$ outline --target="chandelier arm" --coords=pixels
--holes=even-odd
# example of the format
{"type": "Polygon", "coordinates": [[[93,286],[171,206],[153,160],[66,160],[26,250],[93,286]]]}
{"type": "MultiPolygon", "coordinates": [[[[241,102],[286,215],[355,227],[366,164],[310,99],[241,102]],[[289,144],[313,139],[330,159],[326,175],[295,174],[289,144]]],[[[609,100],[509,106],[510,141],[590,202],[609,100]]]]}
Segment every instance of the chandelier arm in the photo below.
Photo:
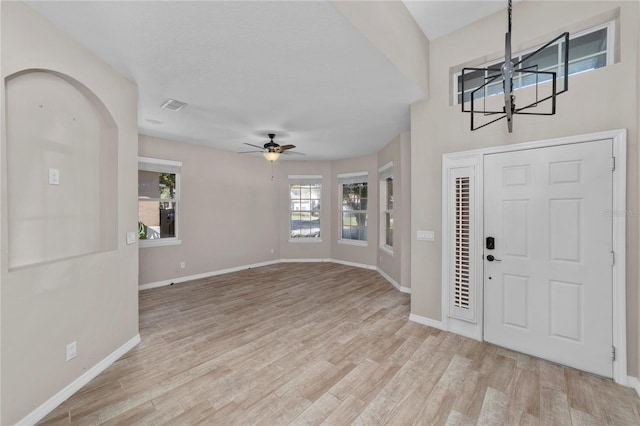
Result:
{"type": "MultiPolygon", "coordinates": [[[[462,73],[462,100],[461,104],[462,112],[473,112],[470,110],[465,109],[464,94],[464,70],[477,71],[485,71],[490,69],[488,68],[463,68],[462,73]]],[[[502,75],[498,74],[497,75],[490,77],[485,78],[485,83],[470,92],[471,97],[470,102],[473,102],[474,96],[476,92],[484,88],[488,85],[492,83],[502,75]]]]}

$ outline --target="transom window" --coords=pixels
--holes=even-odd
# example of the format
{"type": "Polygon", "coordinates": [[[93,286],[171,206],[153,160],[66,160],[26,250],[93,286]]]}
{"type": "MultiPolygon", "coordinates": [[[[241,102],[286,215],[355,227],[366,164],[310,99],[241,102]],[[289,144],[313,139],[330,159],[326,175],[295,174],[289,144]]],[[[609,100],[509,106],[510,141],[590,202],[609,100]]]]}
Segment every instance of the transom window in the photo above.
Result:
{"type": "Polygon", "coordinates": [[[368,203],[368,172],[362,172],[360,173],[351,173],[338,175],[338,180],[340,196],[341,214],[341,242],[366,242],[368,238],[368,217],[367,213],[368,203]]]}
{"type": "MultiPolygon", "coordinates": [[[[569,75],[581,73],[604,67],[613,62],[612,33],[614,22],[612,21],[607,23],[570,36],[569,45],[569,75]]],[[[537,65],[537,70],[555,72],[558,79],[564,74],[564,67],[562,59],[564,54],[565,44],[563,40],[546,48],[533,58],[524,61],[521,67],[525,68],[537,65]]],[[[491,68],[491,70],[483,71],[474,71],[465,73],[464,102],[470,101],[471,92],[481,86],[490,78],[500,74],[504,59],[477,66],[477,68],[491,68]]],[[[551,76],[543,74],[523,73],[515,73],[513,80],[513,90],[533,86],[537,83],[541,83],[551,80],[551,76]]],[[[484,89],[476,92],[474,98],[479,99],[504,93],[502,80],[498,79],[495,83],[488,84],[484,89]]],[[[462,100],[462,76],[460,71],[454,75],[453,84],[454,104],[459,104],[462,100]]],[[[513,55],[514,64],[520,62],[524,56],[536,50],[535,48],[513,55]]]]}
{"type": "Polygon", "coordinates": [[[320,219],[322,180],[321,176],[302,175],[300,176],[289,176],[290,202],[290,239],[296,241],[308,239],[319,240],[321,235],[320,219]]]}
{"type": "Polygon", "coordinates": [[[138,193],[139,207],[138,236],[141,246],[175,244],[179,244],[178,235],[178,210],[181,163],[173,161],[139,157],[138,168],[138,193]]]}

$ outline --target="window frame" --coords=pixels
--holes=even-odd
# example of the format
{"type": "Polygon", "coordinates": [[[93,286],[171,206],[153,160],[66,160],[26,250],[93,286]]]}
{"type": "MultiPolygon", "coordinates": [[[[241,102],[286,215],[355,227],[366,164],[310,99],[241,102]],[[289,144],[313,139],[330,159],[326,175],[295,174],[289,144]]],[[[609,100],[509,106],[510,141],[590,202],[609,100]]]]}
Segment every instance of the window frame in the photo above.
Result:
{"type": "MultiPolygon", "coordinates": [[[[570,34],[569,39],[570,41],[596,32],[606,28],[606,47],[604,51],[579,57],[569,61],[569,64],[594,56],[604,53],[606,54],[606,62],[605,66],[599,68],[604,68],[614,63],[615,45],[614,46],[616,25],[615,19],[598,25],[570,34]]],[[[463,95],[458,90],[458,80],[462,73],[462,68],[454,73],[451,83],[451,97],[453,106],[457,106],[461,104],[458,99],[458,95],[463,95]]],[[[515,53],[511,56],[519,60],[523,57],[539,49],[542,45],[541,45],[515,53]]],[[[499,64],[504,61],[504,56],[493,60],[473,67],[476,68],[487,68],[499,64]]],[[[523,88],[530,87],[533,85],[523,86],[519,83],[514,92],[523,88]]],[[[569,76],[596,70],[592,69],[569,74],[569,76]]],[[[517,72],[518,76],[513,79],[520,81],[524,76],[517,72]]],[[[488,97],[504,94],[500,93],[492,94],[486,97],[488,97]]],[[[470,92],[476,88],[471,88],[465,92],[470,92]]],[[[539,83],[544,85],[547,81],[539,83]]],[[[484,95],[478,99],[484,99],[484,95]]]]}
{"type": "Polygon", "coordinates": [[[338,232],[339,232],[337,242],[343,244],[367,247],[368,245],[368,208],[363,210],[344,210],[344,184],[365,184],[367,189],[367,208],[369,205],[369,191],[368,172],[355,172],[351,173],[337,174],[338,188],[339,223],[338,232]],[[360,239],[344,238],[343,234],[344,226],[344,212],[365,213],[365,228],[367,231],[367,239],[361,240],[360,239]]]}
{"type": "MultiPolygon", "coordinates": [[[[393,254],[393,234],[392,236],[391,245],[388,244],[387,239],[388,228],[387,227],[387,215],[389,215],[392,220],[394,218],[393,213],[393,205],[391,209],[388,208],[389,200],[389,196],[387,188],[387,183],[388,179],[391,179],[392,189],[392,193],[395,192],[393,166],[393,162],[390,162],[379,168],[380,215],[379,249],[384,252],[392,256],[393,254]]],[[[392,226],[390,229],[392,232],[395,226],[392,226]]]]}
{"type": "MultiPolygon", "coordinates": [[[[289,205],[288,210],[288,243],[322,243],[322,198],[323,180],[322,175],[289,175],[287,188],[288,190],[288,201],[289,205]],[[301,210],[293,210],[292,206],[291,189],[292,185],[315,185],[319,185],[319,209],[318,213],[319,229],[319,233],[317,237],[309,236],[292,237],[291,234],[292,229],[291,224],[291,218],[293,213],[303,211],[301,210]]],[[[312,211],[310,206],[309,212],[312,211]]]]}
{"type": "MultiPolygon", "coordinates": [[[[138,171],[142,170],[163,173],[171,173],[176,175],[175,185],[175,197],[171,199],[174,203],[174,211],[175,235],[171,237],[152,239],[138,239],[139,248],[157,247],[175,245],[179,245],[183,243],[179,236],[179,231],[181,200],[181,176],[182,162],[177,161],[153,158],[140,156],[138,159],[138,171]],[[142,168],[141,165],[146,165],[146,167],[142,168]]],[[[140,205],[139,190],[138,191],[138,206],[140,205]]]]}

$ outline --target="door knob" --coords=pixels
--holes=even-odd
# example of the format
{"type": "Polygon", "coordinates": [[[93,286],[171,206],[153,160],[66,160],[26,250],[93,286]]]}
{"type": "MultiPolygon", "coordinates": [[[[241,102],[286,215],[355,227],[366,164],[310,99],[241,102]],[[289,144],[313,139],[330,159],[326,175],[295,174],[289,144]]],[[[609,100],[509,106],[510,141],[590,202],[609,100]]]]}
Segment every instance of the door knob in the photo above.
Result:
{"type": "Polygon", "coordinates": [[[487,254],[486,259],[491,262],[496,261],[501,261],[501,260],[496,258],[492,255],[488,255],[487,254]]]}

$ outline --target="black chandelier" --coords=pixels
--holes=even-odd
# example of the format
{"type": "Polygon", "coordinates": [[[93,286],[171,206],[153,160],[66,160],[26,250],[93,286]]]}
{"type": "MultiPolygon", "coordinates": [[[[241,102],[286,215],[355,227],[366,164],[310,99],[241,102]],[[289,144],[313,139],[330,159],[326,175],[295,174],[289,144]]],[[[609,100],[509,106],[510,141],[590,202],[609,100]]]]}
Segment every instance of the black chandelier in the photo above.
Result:
{"type": "Polygon", "coordinates": [[[462,112],[470,113],[470,129],[474,131],[500,120],[506,117],[509,134],[513,131],[513,116],[517,114],[540,115],[554,115],[556,111],[556,96],[568,90],[569,33],[565,32],[531,53],[522,56],[519,61],[514,63],[512,58],[511,41],[512,19],[512,0],[508,0],[508,30],[505,35],[505,54],[503,63],[485,68],[479,68],[467,67],[462,69],[461,78],[461,98],[462,112]],[[538,64],[529,65],[540,60],[545,49],[560,43],[563,48],[557,65],[545,70],[540,70],[538,64]],[[514,93],[514,77],[519,77],[520,86],[527,76],[531,90],[530,97],[523,106],[517,106],[514,93]],[[504,95],[504,106],[497,105],[487,105],[488,89],[501,81],[504,95]],[[468,87],[473,79],[477,79],[482,72],[484,83],[469,91],[469,98],[466,99],[468,87]],[[539,89],[542,83],[551,84],[551,93],[541,94],[539,89]],[[544,101],[550,101],[550,110],[542,111],[538,108],[544,101]],[[558,88],[558,75],[562,82],[558,88]]]}

